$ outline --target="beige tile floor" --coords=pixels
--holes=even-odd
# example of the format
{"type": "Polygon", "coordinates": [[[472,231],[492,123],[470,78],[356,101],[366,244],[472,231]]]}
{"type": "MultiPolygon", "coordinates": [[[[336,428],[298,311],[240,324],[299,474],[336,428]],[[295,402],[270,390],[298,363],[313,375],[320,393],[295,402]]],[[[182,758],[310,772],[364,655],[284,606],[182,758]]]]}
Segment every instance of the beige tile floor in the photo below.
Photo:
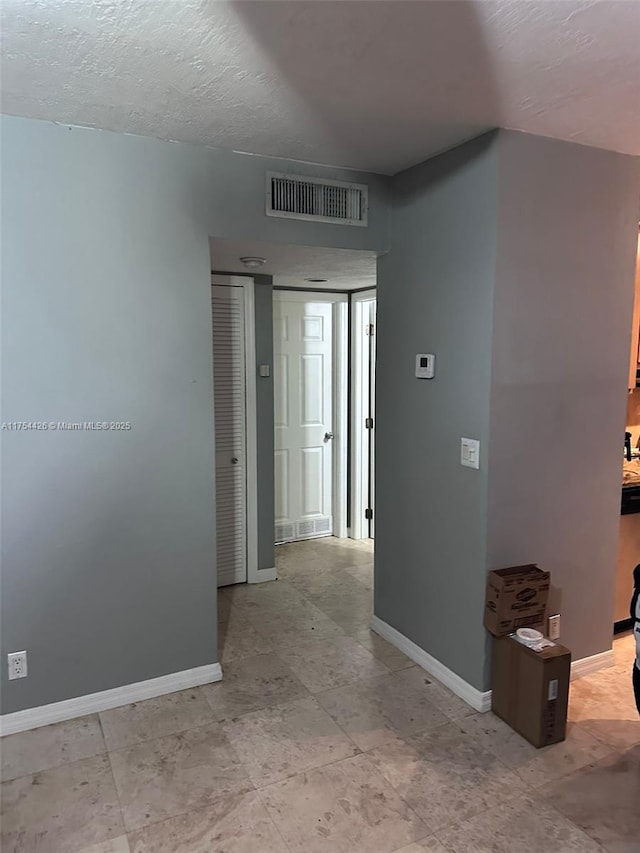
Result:
{"type": "Polygon", "coordinates": [[[631,695],[629,672],[633,655],[631,636],[615,642],[615,665],[572,685],[568,738],[564,743],[537,751],[491,714],[477,714],[368,628],[372,607],[372,552],[367,543],[330,539],[278,547],[279,582],[227,588],[220,593],[220,647],[225,676],[222,682],[5,738],[2,742],[2,853],[380,853],[589,852],[640,853],[640,726],[631,695]]]}

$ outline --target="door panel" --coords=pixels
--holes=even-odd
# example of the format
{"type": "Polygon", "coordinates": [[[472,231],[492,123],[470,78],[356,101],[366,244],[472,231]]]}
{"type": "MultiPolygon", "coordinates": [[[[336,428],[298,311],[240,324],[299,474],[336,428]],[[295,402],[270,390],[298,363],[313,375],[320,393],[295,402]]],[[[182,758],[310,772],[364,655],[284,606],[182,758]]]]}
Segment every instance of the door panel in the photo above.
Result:
{"type": "Polygon", "coordinates": [[[303,341],[324,341],[323,321],[323,317],[313,316],[305,316],[303,319],[303,341]]]}
{"type": "Polygon", "coordinates": [[[281,354],[274,357],[274,404],[275,428],[289,426],[289,399],[288,395],[289,381],[289,363],[287,354],[281,354]]]}
{"type": "Polygon", "coordinates": [[[302,498],[301,517],[308,518],[315,515],[322,515],[324,506],[323,483],[323,466],[324,449],[320,447],[310,447],[301,449],[302,498]]]}
{"type": "Polygon", "coordinates": [[[289,504],[288,486],[289,480],[289,450],[275,450],[275,515],[277,519],[286,520],[290,517],[289,504]]]}
{"type": "Polygon", "coordinates": [[[288,300],[284,297],[274,300],[275,467],[276,489],[276,541],[295,540],[332,532],[332,442],[324,436],[332,431],[332,347],[333,306],[329,303],[288,300]]]}
{"type": "Polygon", "coordinates": [[[213,347],[216,509],[217,551],[217,568],[218,586],[247,581],[247,507],[246,484],[246,387],[244,305],[244,293],[241,287],[214,285],[212,290],[213,347]]]}
{"type": "Polygon", "coordinates": [[[301,399],[302,403],[301,426],[307,427],[322,426],[325,421],[323,400],[324,384],[323,380],[324,372],[323,355],[319,354],[301,355],[301,399]]]}

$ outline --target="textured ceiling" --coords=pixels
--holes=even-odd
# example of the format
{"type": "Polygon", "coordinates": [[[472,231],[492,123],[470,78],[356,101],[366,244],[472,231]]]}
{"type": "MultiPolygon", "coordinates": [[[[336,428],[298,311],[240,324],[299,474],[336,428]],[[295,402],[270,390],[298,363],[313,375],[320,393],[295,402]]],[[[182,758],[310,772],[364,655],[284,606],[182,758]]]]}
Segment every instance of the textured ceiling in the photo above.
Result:
{"type": "Polygon", "coordinates": [[[376,286],[376,256],[374,252],[342,249],[334,249],[280,244],[230,240],[210,238],[212,267],[220,272],[251,272],[240,262],[239,257],[256,256],[266,258],[266,264],[253,272],[273,276],[274,286],[302,288],[306,287],[339,290],[351,290],[376,286]],[[308,283],[307,278],[327,278],[326,283],[308,283]]]}
{"type": "Polygon", "coordinates": [[[476,2],[348,2],[301,2],[218,2],[214,0],[2,0],[2,112],[270,155],[393,173],[493,126],[507,127],[640,155],[640,0],[480,0],[476,2]]]}

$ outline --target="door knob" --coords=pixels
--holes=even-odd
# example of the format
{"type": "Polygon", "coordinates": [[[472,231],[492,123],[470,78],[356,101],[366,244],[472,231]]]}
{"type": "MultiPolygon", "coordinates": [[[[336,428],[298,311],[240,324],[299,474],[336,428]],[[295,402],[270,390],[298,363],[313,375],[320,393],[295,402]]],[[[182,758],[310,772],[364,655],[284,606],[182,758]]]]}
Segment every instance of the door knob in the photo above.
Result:
{"type": "Polygon", "coordinates": [[[233,465],[237,465],[239,461],[238,457],[233,457],[231,458],[231,462],[233,465]]]}
{"type": "Polygon", "coordinates": [[[325,443],[333,439],[335,435],[331,432],[325,432],[324,439],[325,443]]]}

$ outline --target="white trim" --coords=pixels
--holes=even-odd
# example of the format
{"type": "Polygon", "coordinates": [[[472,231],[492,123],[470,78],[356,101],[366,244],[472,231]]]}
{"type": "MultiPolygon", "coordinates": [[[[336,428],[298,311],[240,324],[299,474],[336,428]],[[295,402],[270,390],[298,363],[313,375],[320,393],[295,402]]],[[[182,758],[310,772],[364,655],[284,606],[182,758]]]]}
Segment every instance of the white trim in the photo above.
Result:
{"type": "Polygon", "coordinates": [[[378,312],[377,299],[369,303],[370,309],[370,319],[374,327],[374,337],[370,340],[369,379],[369,411],[374,423],[374,427],[370,436],[372,443],[371,454],[367,456],[366,461],[368,465],[368,477],[367,484],[370,490],[369,505],[373,512],[369,525],[368,535],[373,539],[375,538],[376,516],[376,438],[375,425],[377,421],[376,398],[377,348],[377,328],[378,312]]]}
{"type": "Polygon", "coordinates": [[[273,289],[273,299],[277,301],[330,303],[334,305],[332,316],[333,322],[333,355],[334,369],[333,394],[333,418],[334,446],[332,480],[332,501],[333,535],[337,537],[346,538],[348,534],[347,521],[347,459],[348,417],[348,294],[338,293],[273,289]]]}
{"type": "Polygon", "coordinates": [[[368,497],[364,489],[370,475],[368,461],[365,465],[365,444],[367,440],[367,433],[364,422],[370,411],[368,382],[369,364],[363,357],[365,341],[365,315],[368,323],[369,311],[368,304],[376,300],[376,290],[372,289],[352,295],[352,327],[351,378],[352,382],[351,397],[351,526],[350,536],[355,539],[368,538],[369,532],[364,513],[368,505],[368,497]]]}
{"type": "Polygon", "coordinates": [[[348,415],[348,304],[346,300],[333,304],[333,330],[334,366],[333,396],[334,428],[337,438],[334,455],[332,515],[334,521],[333,528],[334,537],[344,538],[348,537],[347,517],[348,415]]]}
{"type": "Polygon", "coordinates": [[[571,665],[571,681],[576,680],[598,671],[615,665],[615,658],[613,649],[587,657],[573,661],[571,665]]]}
{"type": "Polygon", "coordinates": [[[360,291],[352,293],[352,303],[360,302],[375,301],[377,297],[377,290],[375,287],[364,291],[360,291]]]}
{"type": "Polygon", "coordinates": [[[253,578],[248,578],[248,583],[260,583],[269,581],[273,581],[278,579],[277,569],[275,566],[270,568],[262,569],[258,569],[257,573],[257,577],[253,578]]]}
{"type": "Polygon", "coordinates": [[[246,520],[247,540],[247,583],[256,583],[271,579],[263,576],[258,569],[258,505],[257,482],[258,478],[257,463],[257,400],[256,377],[257,369],[255,335],[255,283],[253,277],[243,276],[211,275],[211,285],[242,287],[244,294],[245,348],[245,371],[246,393],[245,406],[246,428],[246,498],[247,516],[246,520]]]}
{"type": "Polygon", "coordinates": [[[253,278],[241,277],[245,299],[245,355],[246,377],[246,435],[247,447],[246,451],[247,525],[247,581],[252,584],[263,580],[258,573],[258,505],[257,482],[258,478],[257,459],[257,399],[256,376],[257,369],[255,333],[255,283],[253,278]]]}
{"type": "Polygon", "coordinates": [[[273,299],[279,301],[333,303],[348,302],[348,293],[308,290],[303,289],[297,290],[279,289],[273,288],[273,299]]]}
{"type": "Polygon", "coordinates": [[[443,684],[477,711],[484,713],[491,709],[491,691],[482,692],[468,683],[401,633],[375,615],[371,618],[370,627],[373,631],[381,636],[443,684]]]}
{"type": "Polygon", "coordinates": [[[107,710],[131,703],[222,680],[222,670],[219,662],[173,673],[155,678],[57,702],[4,715],[0,719],[0,737],[79,717],[107,710]]]}
{"type": "MultiPolygon", "coordinates": [[[[374,615],[370,622],[370,628],[382,637],[446,686],[473,708],[483,713],[491,711],[492,691],[479,691],[422,649],[390,625],[374,615]]],[[[613,649],[574,661],[571,665],[571,682],[616,664],[613,649]]]]}
{"type": "Polygon", "coordinates": [[[362,380],[363,361],[362,357],[363,317],[363,304],[361,300],[353,305],[352,315],[351,390],[351,524],[350,536],[355,539],[362,539],[364,535],[364,515],[365,503],[363,489],[362,467],[363,449],[363,434],[364,406],[362,380]]]}

